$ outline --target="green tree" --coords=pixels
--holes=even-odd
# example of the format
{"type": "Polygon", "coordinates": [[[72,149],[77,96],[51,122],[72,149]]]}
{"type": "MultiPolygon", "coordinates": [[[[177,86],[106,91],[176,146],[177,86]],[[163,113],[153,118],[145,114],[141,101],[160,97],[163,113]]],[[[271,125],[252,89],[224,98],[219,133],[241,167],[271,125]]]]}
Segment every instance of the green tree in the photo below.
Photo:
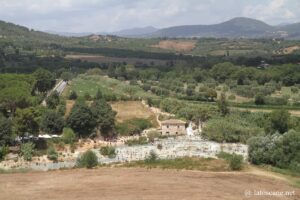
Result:
{"type": "Polygon", "coordinates": [[[63,131],[62,139],[64,143],[69,144],[74,144],[74,143],[76,140],[76,136],[74,132],[71,128],[64,128],[63,131]]]}
{"type": "Polygon", "coordinates": [[[12,140],[13,139],[12,132],[12,125],[11,120],[10,120],[6,118],[0,114],[0,146],[4,146],[9,144],[12,140]]]}
{"type": "Polygon", "coordinates": [[[33,143],[29,142],[30,143],[25,143],[21,145],[21,149],[20,150],[21,156],[23,156],[23,158],[27,161],[31,161],[32,159],[32,158],[34,151],[35,145],[33,143]]]}
{"type": "Polygon", "coordinates": [[[40,92],[46,92],[51,89],[55,84],[55,79],[52,73],[47,70],[41,68],[37,70],[33,74],[36,80],[35,88],[40,92]]]}
{"type": "Polygon", "coordinates": [[[78,96],[76,92],[77,91],[71,91],[70,95],[69,96],[69,100],[76,100],[78,96]]]}
{"type": "Polygon", "coordinates": [[[72,80],[72,79],[74,75],[70,72],[62,72],[61,77],[60,75],[61,79],[63,79],[64,81],[68,81],[72,80]]]}
{"type": "Polygon", "coordinates": [[[61,133],[62,130],[64,126],[64,118],[56,112],[51,110],[43,114],[41,121],[41,130],[47,133],[52,134],[57,134],[61,133]]]}
{"type": "Polygon", "coordinates": [[[103,98],[103,95],[100,89],[98,89],[96,95],[95,96],[95,100],[98,100],[103,98]]]}
{"type": "Polygon", "coordinates": [[[227,115],[229,112],[228,104],[227,102],[225,93],[221,93],[220,99],[218,101],[218,106],[219,110],[222,115],[223,116],[227,115]]]}
{"type": "Polygon", "coordinates": [[[55,109],[59,104],[60,98],[59,100],[59,95],[56,91],[54,92],[46,99],[47,107],[51,109],[55,109]]]}
{"type": "Polygon", "coordinates": [[[83,137],[91,135],[92,132],[96,125],[96,121],[93,114],[91,110],[86,104],[77,102],[72,109],[67,119],[67,125],[71,128],[77,133],[78,133],[80,137],[83,137]]]}
{"type": "Polygon", "coordinates": [[[272,132],[278,131],[280,133],[284,133],[288,131],[288,126],[290,118],[290,113],[286,110],[274,110],[270,115],[270,127],[272,132]]]}
{"type": "Polygon", "coordinates": [[[31,105],[31,98],[30,91],[28,88],[24,87],[15,86],[13,87],[7,87],[1,90],[0,93],[0,104],[2,104],[7,111],[10,111],[13,116],[17,108],[24,108],[30,105],[31,105]]]}
{"type": "Polygon", "coordinates": [[[19,136],[23,137],[26,135],[38,135],[39,131],[39,127],[40,119],[42,114],[41,109],[40,109],[36,107],[28,107],[30,108],[22,109],[17,109],[15,119],[14,117],[15,127],[16,131],[19,136]]]}
{"type": "Polygon", "coordinates": [[[255,96],[255,100],[254,101],[256,105],[261,105],[265,104],[265,99],[263,94],[260,93],[255,96]]]}
{"type": "Polygon", "coordinates": [[[97,129],[101,132],[102,136],[107,137],[108,137],[112,136],[114,127],[115,127],[115,120],[116,112],[113,111],[111,107],[104,99],[99,99],[101,100],[97,100],[92,103],[91,108],[93,115],[96,120],[97,125],[97,129]]]}

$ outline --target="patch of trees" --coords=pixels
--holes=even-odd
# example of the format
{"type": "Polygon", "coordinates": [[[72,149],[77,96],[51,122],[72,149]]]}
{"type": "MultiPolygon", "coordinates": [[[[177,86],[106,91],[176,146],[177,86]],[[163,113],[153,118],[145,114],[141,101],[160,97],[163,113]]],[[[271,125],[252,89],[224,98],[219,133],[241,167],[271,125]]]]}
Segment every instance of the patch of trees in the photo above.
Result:
{"type": "Polygon", "coordinates": [[[281,168],[287,168],[295,171],[300,172],[300,133],[294,130],[290,130],[282,135],[278,134],[270,135],[263,137],[254,137],[248,140],[249,150],[249,159],[251,163],[258,164],[267,164],[275,166],[281,168]]]}

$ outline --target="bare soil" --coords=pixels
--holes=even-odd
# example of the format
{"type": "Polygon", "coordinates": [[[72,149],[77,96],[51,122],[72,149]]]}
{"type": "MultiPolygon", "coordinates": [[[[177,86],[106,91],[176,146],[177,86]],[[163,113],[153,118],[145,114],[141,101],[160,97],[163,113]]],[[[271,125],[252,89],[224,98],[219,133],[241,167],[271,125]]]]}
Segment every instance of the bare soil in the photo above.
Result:
{"type": "Polygon", "coordinates": [[[280,180],[244,173],[226,172],[210,172],[188,171],[133,168],[102,168],[92,170],[78,169],[61,171],[43,172],[35,172],[11,174],[0,174],[0,199],[11,200],[47,200],[51,199],[62,200],[97,200],[102,199],[115,200],[122,199],[126,200],[155,199],[188,199],[231,200],[238,200],[249,199],[253,200],[260,199],[300,199],[300,189],[289,186],[284,182],[280,180]],[[270,197],[266,196],[245,196],[245,192],[250,190],[279,191],[294,191],[296,195],[290,196],[274,196],[270,197]]]}
{"type": "Polygon", "coordinates": [[[164,40],[162,41],[161,41],[157,44],[156,45],[152,45],[152,47],[156,48],[167,49],[179,51],[189,51],[195,48],[196,44],[196,41],[191,41],[173,40],[164,40]]]}
{"type": "Polygon", "coordinates": [[[282,50],[284,54],[290,54],[299,49],[300,49],[300,46],[293,46],[285,48],[282,50]]]}

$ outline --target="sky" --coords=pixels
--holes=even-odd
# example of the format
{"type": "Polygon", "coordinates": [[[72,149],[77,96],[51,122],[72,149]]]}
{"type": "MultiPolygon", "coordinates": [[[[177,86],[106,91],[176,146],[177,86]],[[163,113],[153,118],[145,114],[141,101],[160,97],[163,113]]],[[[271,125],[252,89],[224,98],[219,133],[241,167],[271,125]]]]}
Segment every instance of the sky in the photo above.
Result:
{"type": "Polygon", "coordinates": [[[225,21],[235,17],[248,17],[261,20],[272,25],[286,23],[300,22],[300,0],[0,0],[0,20],[6,21],[22,25],[38,30],[49,30],[61,32],[110,32],[137,27],[153,26],[159,28],[181,25],[202,24],[213,24],[225,21]]]}

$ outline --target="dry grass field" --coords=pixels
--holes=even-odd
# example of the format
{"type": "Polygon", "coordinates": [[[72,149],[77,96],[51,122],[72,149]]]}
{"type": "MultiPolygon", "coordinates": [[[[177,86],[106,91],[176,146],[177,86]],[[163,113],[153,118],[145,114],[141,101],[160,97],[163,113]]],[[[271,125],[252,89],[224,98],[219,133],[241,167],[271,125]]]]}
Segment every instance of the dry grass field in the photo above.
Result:
{"type": "Polygon", "coordinates": [[[147,169],[141,168],[102,168],[91,170],[80,169],[44,172],[35,172],[8,174],[0,174],[0,199],[7,200],[48,200],[52,199],[61,200],[97,200],[101,199],[106,200],[136,200],[145,199],[154,200],[158,199],[187,200],[244,200],[248,199],[253,200],[265,200],[276,199],[284,200],[288,199],[293,200],[300,199],[300,189],[292,187],[282,180],[269,177],[260,176],[248,173],[240,172],[203,172],[197,171],[175,170],[147,169]],[[246,196],[244,192],[256,190],[294,192],[292,196],[246,196]]]}
{"type": "Polygon", "coordinates": [[[150,109],[145,106],[139,101],[118,101],[120,102],[115,102],[111,104],[113,110],[117,112],[116,118],[117,122],[124,122],[124,121],[136,118],[140,118],[149,119],[157,124],[155,115],[150,109]]]}
{"type": "Polygon", "coordinates": [[[150,47],[165,49],[179,51],[189,51],[195,48],[196,44],[197,41],[192,41],[174,40],[164,40],[155,45],[153,45],[150,47]]]}

